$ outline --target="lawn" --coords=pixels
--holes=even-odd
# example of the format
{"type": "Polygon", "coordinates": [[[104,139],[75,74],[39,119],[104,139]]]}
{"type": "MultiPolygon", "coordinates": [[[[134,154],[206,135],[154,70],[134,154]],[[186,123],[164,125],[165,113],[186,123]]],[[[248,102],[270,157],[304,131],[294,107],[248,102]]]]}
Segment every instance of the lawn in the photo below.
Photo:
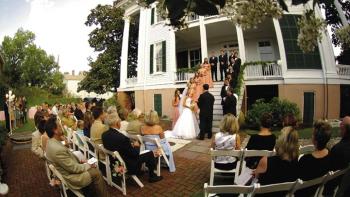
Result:
{"type": "Polygon", "coordinates": [[[24,132],[28,132],[28,131],[32,132],[36,131],[35,130],[34,120],[30,119],[23,125],[24,126],[18,128],[13,131],[15,133],[24,132]]]}

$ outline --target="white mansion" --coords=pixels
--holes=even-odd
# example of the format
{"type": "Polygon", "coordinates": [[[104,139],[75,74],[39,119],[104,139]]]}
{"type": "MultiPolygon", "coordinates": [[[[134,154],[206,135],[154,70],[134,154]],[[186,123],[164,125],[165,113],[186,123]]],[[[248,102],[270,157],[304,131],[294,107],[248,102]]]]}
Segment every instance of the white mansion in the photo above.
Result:
{"type": "MultiPolygon", "coordinates": [[[[171,102],[176,88],[185,88],[185,82],[191,74],[179,72],[180,68],[189,68],[197,65],[206,57],[210,57],[213,51],[217,57],[221,49],[225,49],[228,53],[233,49],[237,49],[243,62],[262,61],[277,61],[267,66],[257,65],[246,66],[244,77],[245,88],[241,99],[242,111],[246,111],[256,99],[277,97],[294,102],[300,107],[304,122],[311,122],[315,119],[320,118],[334,119],[349,113],[350,95],[350,65],[336,65],[331,41],[327,31],[323,31],[323,39],[319,41],[318,48],[312,53],[303,54],[297,45],[297,18],[306,9],[302,6],[289,6],[289,12],[284,13],[282,19],[267,19],[256,28],[244,30],[221,15],[207,17],[194,15],[188,18],[188,29],[180,30],[174,30],[169,26],[165,25],[165,21],[157,15],[155,4],[149,8],[140,7],[136,0],[120,0],[117,5],[125,10],[125,21],[121,60],[120,85],[118,92],[124,92],[133,96],[136,107],[142,110],[154,109],[163,114],[171,117],[173,113],[171,102]],[[133,17],[139,20],[137,71],[137,76],[127,76],[130,18],[133,17]]],[[[219,103],[219,94],[221,83],[216,83],[215,88],[211,91],[215,93],[218,106],[213,109],[221,110],[219,103]]],[[[316,14],[321,18],[321,11],[317,7],[316,14]]]]}

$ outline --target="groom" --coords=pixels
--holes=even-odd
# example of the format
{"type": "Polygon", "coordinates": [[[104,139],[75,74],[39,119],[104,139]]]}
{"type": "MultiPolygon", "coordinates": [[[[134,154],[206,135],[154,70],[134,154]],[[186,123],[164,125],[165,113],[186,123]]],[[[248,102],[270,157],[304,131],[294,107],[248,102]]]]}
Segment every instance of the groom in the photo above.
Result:
{"type": "Polygon", "coordinates": [[[215,99],[213,95],[209,93],[208,88],[209,90],[209,85],[204,83],[203,87],[204,91],[200,96],[198,100],[198,106],[200,110],[199,116],[200,122],[200,133],[197,139],[202,140],[204,140],[205,134],[206,133],[208,133],[208,138],[209,140],[212,136],[212,131],[213,111],[213,107],[215,99]]]}

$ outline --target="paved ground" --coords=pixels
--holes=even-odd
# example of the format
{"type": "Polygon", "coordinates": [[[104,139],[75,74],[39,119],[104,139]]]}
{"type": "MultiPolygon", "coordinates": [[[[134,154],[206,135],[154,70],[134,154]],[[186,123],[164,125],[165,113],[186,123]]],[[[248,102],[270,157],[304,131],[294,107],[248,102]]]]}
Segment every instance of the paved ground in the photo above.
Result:
{"type": "MultiPolygon", "coordinates": [[[[131,179],[127,184],[127,196],[202,196],[202,192],[203,184],[209,180],[210,165],[208,152],[210,143],[210,140],[200,141],[194,140],[193,142],[178,150],[174,154],[177,171],[174,173],[169,173],[167,169],[162,169],[162,176],[165,178],[160,182],[151,184],[147,182],[147,175],[139,177],[146,187],[140,189],[131,179]]],[[[58,190],[49,186],[44,167],[44,162],[31,153],[30,149],[30,145],[14,145],[9,152],[12,154],[7,154],[5,159],[8,173],[5,177],[5,181],[10,187],[9,197],[37,197],[46,196],[54,197],[59,196],[58,190]]],[[[114,196],[122,196],[122,193],[117,189],[110,187],[110,193],[114,196]]]]}

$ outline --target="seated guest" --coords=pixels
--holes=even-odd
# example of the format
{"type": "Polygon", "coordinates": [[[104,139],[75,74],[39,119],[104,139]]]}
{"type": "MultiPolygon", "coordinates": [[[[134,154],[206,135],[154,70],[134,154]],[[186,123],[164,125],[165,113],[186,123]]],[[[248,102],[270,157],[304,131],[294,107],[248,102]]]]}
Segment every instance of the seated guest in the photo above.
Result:
{"type": "Polygon", "coordinates": [[[137,109],[134,109],[129,115],[128,117],[129,123],[126,130],[127,133],[135,135],[141,134],[141,127],[143,124],[143,119],[144,117],[141,111],[137,109]]]}
{"type": "Polygon", "coordinates": [[[42,146],[42,142],[41,137],[45,132],[45,128],[46,120],[43,113],[41,112],[39,112],[36,117],[35,121],[35,125],[37,129],[36,131],[32,133],[32,147],[31,149],[33,153],[41,158],[45,157],[44,156],[44,152],[45,152],[42,146]]]}
{"type": "MultiPolygon", "coordinates": [[[[249,150],[267,150],[271,151],[274,149],[276,141],[276,137],[275,135],[271,133],[270,129],[271,129],[273,117],[270,113],[265,113],[261,116],[260,121],[260,130],[258,134],[252,134],[250,138],[246,147],[249,150]]],[[[249,157],[251,158],[246,158],[246,166],[251,169],[255,169],[260,161],[261,157],[249,157]]]]}
{"type": "Polygon", "coordinates": [[[75,155],[65,146],[61,142],[62,136],[63,138],[63,133],[60,126],[58,126],[58,122],[56,116],[51,116],[48,120],[45,128],[49,138],[46,151],[46,156],[49,161],[54,165],[56,169],[60,172],[67,183],[68,187],[74,189],[78,190],[83,189],[84,192],[86,186],[89,191],[88,196],[109,196],[105,183],[99,171],[97,170],[95,165],[91,165],[87,163],[80,163],[75,155]]]}
{"type": "MultiPolygon", "coordinates": [[[[350,162],[350,116],[345,116],[347,117],[344,117],[340,125],[340,133],[342,138],[339,143],[335,144],[332,149],[331,148],[330,155],[331,161],[330,170],[334,171],[344,169],[349,166],[350,162]]],[[[338,186],[341,180],[341,176],[340,178],[336,179],[333,181],[328,182],[325,186],[323,193],[324,196],[333,196],[335,188],[338,186]]],[[[350,188],[346,188],[345,193],[350,194],[350,188]]]]}
{"type": "Polygon", "coordinates": [[[71,111],[67,108],[63,110],[63,114],[61,115],[63,115],[61,119],[62,124],[73,130],[76,130],[76,123],[70,112],[71,111]]]}
{"type": "Polygon", "coordinates": [[[88,113],[90,112],[84,114],[84,127],[83,131],[84,135],[85,136],[89,138],[90,138],[90,130],[92,125],[94,121],[92,114],[93,113],[88,113]]]}
{"type": "MultiPolygon", "coordinates": [[[[298,163],[299,167],[299,178],[305,181],[314,179],[322,176],[326,174],[329,170],[330,162],[330,158],[328,149],[326,148],[327,144],[330,139],[331,135],[331,128],[330,124],[321,120],[319,120],[314,123],[314,128],[312,137],[312,141],[315,147],[315,151],[310,154],[305,155],[300,158],[298,163]]],[[[304,197],[313,196],[317,190],[317,186],[314,187],[297,191],[296,196],[298,197],[302,196],[304,197]]]]}
{"type": "MultiPolygon", "coordinates": [[[[299,151],[298,132],[292,127],[288,127],[282,131],[276,142],[275,148],[276,150],[276,156],[270,157],[264,157],[260,160],[256,170],[253,171],[253,175],[258,178],[260,185],[265,185],[278,183],[295,181],[298,177],[298,161],[299,151]]],[[[258,196],[284,196],[284,193],[276,192],[263,195],[258,196]]]]}
{"type": "MultiPolygon", "coordinates": [[[[84,136],[84,130],[83,132],[84,126],[84,121],[80,120],[78,120],[77,126],[77,130],[73,132],[76,132],[79,136],[80,137],[84,136]]],[[[81,141],[82,140],[78,138],[78,141],[81,146],[84,146],[83,142],[81,141]]]]}
{"type": "Polygon", "coordinates": [[[140,144],[136,141],[136,142],[131,143],[130,139],[121,133],[119,131],[121,121],[117,113],[107,115],[106,122],[109,125],[110,129],[102,134],[102,139],[104,147],[108,150],[113,151],[118,151],[121,156],[125,162],[127,169],[127,173],[132,175],[136,175],[141,174],[142,163],[146,163],[148,169],[149,175],[149,182],[156,182],[162,180],[162,176],[158,176],[153,172],[156,168],[156,162],[154,154],[152,151],[139,155],[139,148],[140,144]]]}
{"type": "MultiPolygon", "coordinates": [[[[238,134],[239,128],[239,126],[237,118],[231,114],[226,114],[220,124],[220,132],[216,133],[214,138],[213,138],[211,147],[216,150],[239,150],[241,145],[240,138],[238,134]]],[[[215,168],[223,170],[231,170],[235,168],[236,166],[237,160],[235,157],[227,156],[218,156],[215,160],[215,168]]]]}
{"type": "Polygon", "coordinates": [[[83,120],[84,116],[84,113],[82,111],[82,105],[78,103],[77,105],[76,103],[76,107],[74,111],[74,115],[77,119],[78,120],[83,120]]]}
{"type": "MultiPolygon", "coordinates": [[[[94,121],[91,127],[90,133],[91,137],[91,140],[97,145],[102,144],[102,134],[108,130],[108,126],[104,124],[103,123],[103,122],[105,118],[105,114],[102,108],[103,107],[94,107],[92,112],[94,119],[94,121]]],[[[100,151],[99,156],[102,160],[103,159],[105,158],[103,153],[101,152],[100,151]]]]}
{"type": "Polygon", "coordinates": [[[121,120],[121,125],[120,130],[122,131],[126,131],[128,125],[128,121],[126,120],[127,116],[127,111],[124,109],[120,109],[118,113],[121,120]]]}
{"type": "MultiPolygon", "coordinates": [[[[171,172],[175,172],[175,164],[173,156],[171,149],[171,147],[167,140],[164,136],[164,133],[162,128],[159,124],[159,117],[157,112],[155,111],[151,111],[145,115],[145,125],[141,127],[141,131],[142,135],[152,138],[156,138],[160,139],[160,143],[169,161],[169,171],[171,172]]],[[[148,142],[145,142],[146,149],[149,150],[155,150],[158,148],[156,144],[148,142]]]]}

